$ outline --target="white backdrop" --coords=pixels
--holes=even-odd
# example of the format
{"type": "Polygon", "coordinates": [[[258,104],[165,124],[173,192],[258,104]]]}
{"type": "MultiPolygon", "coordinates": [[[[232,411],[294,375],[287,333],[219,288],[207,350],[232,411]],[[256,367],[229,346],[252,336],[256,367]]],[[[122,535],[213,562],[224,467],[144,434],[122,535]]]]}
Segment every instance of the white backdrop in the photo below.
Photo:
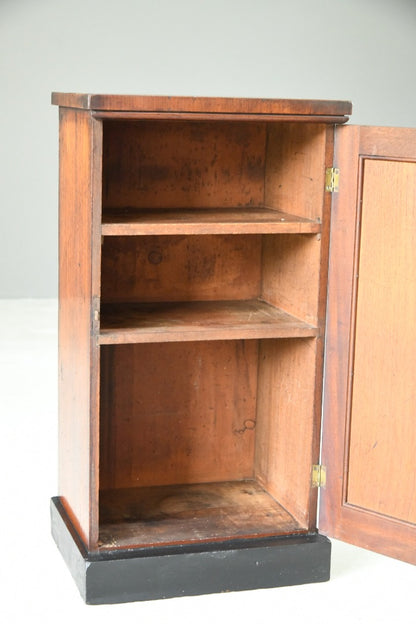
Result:
{"type": "Polygon", "coordinates": [[[50,106],[50,91],[63,91],[187,95],[352,99],[354,104],[352,122],[362,124],[416,126],[416,0],[35,0],[0,0],[0,174],[2,181],[0,193],[0,297],[55,297],[57,292],[57,156],[58,136],[57,109],[50,106]]]}

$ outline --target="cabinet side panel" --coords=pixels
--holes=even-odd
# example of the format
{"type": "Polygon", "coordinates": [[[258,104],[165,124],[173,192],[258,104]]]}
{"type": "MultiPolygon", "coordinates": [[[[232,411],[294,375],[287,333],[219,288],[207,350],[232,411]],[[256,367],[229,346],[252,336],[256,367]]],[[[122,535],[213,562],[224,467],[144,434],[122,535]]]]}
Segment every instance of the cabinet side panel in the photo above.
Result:
{"type": "Polygon", "coordinates": [[[269,127],[267,150],[265,192],[265,204],[309,219],[318,220],[322,223],[322,230],[320,234],[289,236],[264,236],[262,264],[262,298],[313,325],[319,325],[323,332],[325,321],[325,312],[331,195],[324,192],[326,167],[332,165],[333,151],[333,128],[320,125],[276,124],[269,127]]]}
{"type": "Polygon", "coordinates": [[[97,226],[93,208],[93,200],[99,187],[99,172],[93,173],[93,153],[99,157],[100,145],[100,125],[85,112],[61,109],[60,113],[59,270],[59,494],[74,525],[88,547],[97,539],[97,433],[96,429],[98,402],[98,350],[93,341],[93,304],[99,292],[98,275],[98,259],[94,259],[93,247],[97,226]]]}
{"type": "Polygon", "coordinates": [[[323,179],[324,174],[327,142],[327,127],[320,124],[306,124],[288,123],[286,124],[270,124],[268,130],[266,160],[265,191],[265,205],[288,213],[315,220],[322,217],[322,212],[324,188],[323,179]]]}
{"type": "Polygon", "coordinates": [[[317,235],[282,235],[278,236],[268,235],[263,235],[262,266],[262,285],[261,298],[278,307],[312,325],[318,325],[319,304],[319,283],[321,268],[321,234],[317,235]]]}
{"type": "Polygon", "coordinates": [[[273,497],[277,499],[295,518],[301,525],[307,527],[309,523],[309,507],[311,480],[311,466],[314,460],[313,453],[313,442],[315,423],[315,382],[316,354],[321,342],[313,338],[303,340],[278,340],[262,341],[259,354],[259,361],[255,467],[255,475],[273,497]]]}
{"type": "Polygon", "coordinates": [[[312,218],[318,218],[323,222],[320,235],[263,236],[262,275],[262,298],[319,328],[318,338],[313,340],[266,342],[262,344],[259,361],[258,423],[256,445],[256,470],[260,479],[296,519],[311,530],[316,529],[317,489],[311,487],[311,465],[318,462],[320,446],[320,428],[322,401],[323,353],[325,327],[331,199],[331,193],[324,193],[324,170],[333,164],[334,134],[333,127],[311,126],[298,127],[289,124],[281,128],[273,127],[269,138],[266,183],[266,203],[274,203],[276,207],[289,201],[288,211],[312,218]]]}

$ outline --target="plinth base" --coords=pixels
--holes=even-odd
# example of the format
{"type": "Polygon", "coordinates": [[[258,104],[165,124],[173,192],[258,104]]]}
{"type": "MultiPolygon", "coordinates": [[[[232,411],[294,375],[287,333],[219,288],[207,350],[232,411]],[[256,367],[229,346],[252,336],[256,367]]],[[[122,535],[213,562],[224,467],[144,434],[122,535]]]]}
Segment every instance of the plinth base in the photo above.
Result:
{"type": "Polygon", "coordinates": [[[329,579],[331,543],[326,537],[316,534],[231,540],[223,542],[152,547],[98,552],[87,552],[71,523],[58,497],[51,500],[52,535],[72,575],[85,602],[89,604],[105,604],[254,589],[277,587],[325,581],[329,579]]]}

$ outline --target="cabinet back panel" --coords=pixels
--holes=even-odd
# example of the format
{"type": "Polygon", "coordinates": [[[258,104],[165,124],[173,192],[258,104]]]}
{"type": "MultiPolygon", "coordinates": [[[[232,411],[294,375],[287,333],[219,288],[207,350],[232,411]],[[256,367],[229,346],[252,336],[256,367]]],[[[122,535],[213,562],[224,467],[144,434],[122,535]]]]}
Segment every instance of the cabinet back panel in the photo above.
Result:
{"type": "Polygon", "coordinates": [[[241,123],[161,121],[133,122],[104,122],[103,187],[103,208],[135,207],[140,208],[163,208],[178,207],[189,208],[249,206],[264,204],[264,170],[266,127],[264,123],[241,124],[241,123]]]}
{"type": "Polygon", "coordinates": [[[256,417],[257,363],[258,341],[228,341],[144,344],[101,347],[101,408],[100,489],[236,480],[252,477],[256,417]]]}
{"type": "Polygon", "coordinates": [[[261,235],[221,236],[208,236],[195,236],[105,237],[102,253],[102,298],[104,302],[132,302],[207,300],[227,299],[231,300],[256,298],[260,293],[261,273],[261,235]]]}

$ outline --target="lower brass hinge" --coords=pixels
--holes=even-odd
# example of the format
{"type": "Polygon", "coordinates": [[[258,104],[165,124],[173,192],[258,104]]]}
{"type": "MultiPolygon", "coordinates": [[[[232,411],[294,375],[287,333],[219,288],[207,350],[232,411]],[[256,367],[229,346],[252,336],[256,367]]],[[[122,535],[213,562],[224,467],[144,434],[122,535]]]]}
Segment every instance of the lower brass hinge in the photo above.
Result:
{"type": "Polygon", "coordinates": [[[326,169],[325,182],[325,191],[333,193],[337,193],[339,190],[339,182],[340,170],[337,168],[331,167],[326,169]]]}
{"type": "Polygon", "coordinates": [[[312,487],[325,487],[326,483],[326,466],[320,465],[313,465],[312,468],[312,487]]]}

